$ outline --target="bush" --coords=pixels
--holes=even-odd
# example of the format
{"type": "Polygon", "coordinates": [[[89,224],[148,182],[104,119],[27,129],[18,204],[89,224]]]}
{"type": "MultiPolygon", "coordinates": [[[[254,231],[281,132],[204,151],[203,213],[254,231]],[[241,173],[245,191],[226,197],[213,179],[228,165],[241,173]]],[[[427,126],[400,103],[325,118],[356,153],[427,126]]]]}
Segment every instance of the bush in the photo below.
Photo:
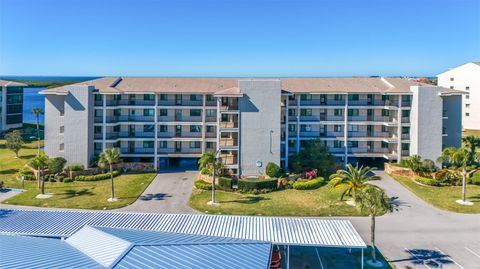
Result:
{"type": "Polygon", "coordinates": [[[273,178],[281,176],[281,169],[277,164],[270,162],[269,162],[266,167],[266,173],[269,177],[273,178]]]}
{"type": "Polygon", "coordinates": [[[310,190],[319,188],[323,183],[324,182],[324,178],[322,177],[318,177],[307,181],[298,181],[293,183],[293,188],[296,190],[310,190]]]}
{"type": "Polygon", "coordinates": [[[222,190],[229,191],[232,189],[232,178],[223,177],[219,177],[221,178],[218,178],[218,182],[217,187],[222,190]]]}
{"type": "Polygon", "coordinates": [[[60,175],[55,178],[60,182],[63,182],[65,178],[65,176],[60,175]]]}
{"type": "Polygon", "coordinates": [[[474,173],[469,179],[469,183],[472,184],[476,185],[480,185],[480,171],[478,171],[474,173]]]}
{"type": "Polygon", "coordinates": [[[2,181],[0,181],[0,189],[3,189],[4,187],[4,182],[2,181]]]}
{"type": "Polygon", "coordinates": [[[437,169],[435,162],[429,159],[426,159],[422,161],[422,172],[424,172],[431,173],[436,171],[437,169]]]}
{"type": "Polygon", "coordinates": [[[212,184],[210,183],[208,183],[202,180],[198,180],[194,182],[194,184],[197,189],[208,190],[212,190],[212,184]]]}
{"type": "MultiPolygon", "coordinates": [[[[109,173],[103,173],[105,174],[101,174],[85,176],[82,175],[75,177],[76,182],[77,181],[95,181],[109,179],[111,178],[111,174],[109,173]]],[[[116,177],[120,175],[121,174],[120,171],[114,170],[112,174],[113,174],[113,177],[116,177]]]]}
{"type": "Polygon", "coordinates": [[[68,166],[68,170],[71,171],[79,171],[84,170],[84,166],[80,164],[71,164],[68,166]]]}
{"type": "Polygon", "coordinates": [[[57,174],[63,171],[63,169],[67,161],[62,157],[57,157],[49,160],[48,165],[48,167],[49,173],[56,174],[57,174]]]}
{"type": "Polygon", "coordinates": [[[67,177],[63,179],[63,183],[69,183],[74,181],[71,179],[71,178],[67,177]]]}
{"type": "Polygon", "coordinates": [[[241,191],[246,192],[250,192],[254,190],[264,190],[262,189],[271,190],[275,190],[277,187],[277,182],[279,181],[275,178],[273,179],[268,179],[264,180],[254,179],[255,180],[243,179],[238,181],[238,190],[241,191]]]}
{"type": "Polygon", "coordinates": [[[447,185],[437,180],[430,178],[418,176],[416,176],[415,179],[416,182],[426,185],[430,186],[434,186],[438,187],[439,186],[445,186],[447,185]]]}

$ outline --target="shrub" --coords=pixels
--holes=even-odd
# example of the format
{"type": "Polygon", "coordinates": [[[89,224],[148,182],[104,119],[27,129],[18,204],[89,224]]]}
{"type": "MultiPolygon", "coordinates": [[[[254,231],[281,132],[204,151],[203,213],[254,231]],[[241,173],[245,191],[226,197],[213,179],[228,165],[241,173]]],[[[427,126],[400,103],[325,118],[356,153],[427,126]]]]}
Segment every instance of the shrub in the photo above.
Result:
{"type": "Polygon", "coordinates": [[[218,189],[224,190],[228,191],[232,189],[232,178],[225,177],[222,177],[218,178],[218,183],[217,185],[218,189]]]}
{"type": "Polygon", "coordinates": [[[318,170],[316,169],[312,169],[314,170],[305,171],[303,174],[303,178],[308,179],[313,179],[317,177],[318,170]]]}
{"type": "Polygon", "coordinates": [[[274,190],[277,188],[277,184],[278,180],[275,178],[273,179],[268,179],[264,180],[254,179],[255,180],[243,179],[238,181],[238,189],[239,191],[248,192],[255,190],[261,190],[263,189],[274,190]]]}
{"type": "Polygon", "coordinates": [[[57,175],[57,179],[60,183],[61,181],[62,183],[65,178],[65,176],[59,175],[58,177],[57,175]]]}
{"type": "Polygon", "coordinates": [[[480,171],[478,171],[474,173],[469,179],[470,182],[468,183],[476,185],[480,185],[480,171]]]}
{"type": "Polygon", "coordinates": [[[63,183],[69,183],[74,181],[70,178],[68,177],[63,179],[63,183]]]}
{"type": "MultiPolygon", "coordinates": [[[[110,173],[103,173],[105,174],[101,174],[85,176],[82,175],[75,177],[76,182],[77,181],[96,181],[101,180],[110,179],[111,176],[110,173]]],[[[121,174],[120,171],[114,170],[112,174],[113,174],[113,177],[116,177],[120,175],[121,174]]]]}
{"type": "Polygon", "coordinates": [[[68,166],[68,170],[71,171],[79,171],[84,170],[84,166],[80,164],[71,164],[68,166]]]}
{"type": "Polygon", "coordinates": [[[212,184],[210,183],[208,183],[202,180],[198,180],[194,182],[194,184],[197,189],[208,190],[212,190],[212,184]]]}
{"type": "Polygon", "coordinates": [[[57,174],[63,171],[63,169],[67,161],[62,157],[57,157],[49,160],[48,165],[48,167],[49,173],[56,174],[57,174]]]}
{"type": "Polygon", "coordinates": [[[266,167],[266,173],[269,177],[273,178],[278,177],[281,175],[281,169],[277,164],[270,162],[269,162],[266,167]]]}
{"type": "Polygon", "coordinates": [[[422,161],[422,172],[424,172],[431,173],[436,171],[437,169],[435,162],[429,159],[426,159],[422,161]]]}
{"type": "Polygon", "coordinates": [[[417,181],[419,183],[430,186],[443,186],[447,185],[437,180],[430,178],[418,176],[415,177],[415,181],[417,181]]]}
{"type": "Polygon", "coordinates": [[[2,181],[0,181],[0,189],[3,189],[4,185],[4,182],[2,181]]]}
{"type": "Polygon", "coordinates": [[[323,183],[324,182],[324,178],[322,177],[318,177],[307,181],[298,181],[294,183],[293,184],[293,188],[296,190],[310,190],[319,188],[323,183]]]}

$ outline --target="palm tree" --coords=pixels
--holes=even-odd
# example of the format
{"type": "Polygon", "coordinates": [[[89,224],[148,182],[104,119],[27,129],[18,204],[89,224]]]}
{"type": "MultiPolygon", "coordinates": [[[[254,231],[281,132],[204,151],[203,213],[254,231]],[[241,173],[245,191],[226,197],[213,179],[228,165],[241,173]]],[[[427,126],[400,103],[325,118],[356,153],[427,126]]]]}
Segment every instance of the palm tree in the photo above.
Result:
{"type": "Polygon", "coordinates": [[[355,202],[355,197],[357,192],[361,190],[366,186],[366,182],[372,180],[377,180],[381,177],[372,174],[371,168],[366,166],[358,167],[358,163],[355,167],[348,163],[345,170],[339,170],[334,174],[330,176],[331,191],[345,188],[339,200],[343,200],[344,196],[351,196],[355,202]]]}
{"type": "Polygon", "coordinates": [[[418,155],[412,155],[406,159],[406,163],[408,167],[409,168],[416,174],[417,174],[423,170],[423,166],[422,164],[421,157],[418,155]]]}
{"type": "Polygon", "coordinates": [[[44,169],[48,167],[49,162],[49,158],[42,150],[40,153],[29,162],[30,166],[31,166],[39,171],[38,172],[37,182],[40,183],[40,177],[41,179],[41,193],[45,195],[44,188],[45,183],[44,176],[44,169]]]}
{"type": "Polygon", "coordinates": [[[463,137],[462,140],[464,144],[470,151],[470,160],[472,164],[476,161],[474,159],[476,152],[477,154],[476,150],[479,146],[480,148],[480,137],[470,135],[470,136],[463,137]]]}
{"type": "Polygon", "coordinates": [[[462,202],[466,203],[466,181],[469,176],[479,169],[473,169],[469,165],[471,160],[470,155],[471,157],[469,150],[463,147],[459,148],[449,147],[444,149],[441,156],[437,160],[437,161],[448,165],[447,169],[456,174],[462,176],[462,202]]]}
{"type": "Polygon", "coordinates": [[[387,211],[392,211],[393,207],[390,200],[382,189],[376,186],[368,184],[364,189],[357,194],[356,199],[356,203],[362,211],[367,211],[371,219],[371,238],[372,258],[372,262],[376,264],[376,258],[375,235],[375,219],[376,215],[382,212],[387,211]]]}
{"type": "Polygon", "coordinates": [[[223,174],[222,173],[223,169],[224,170],[225,166],[221,159],[222,158],[216,158],[216,153],[212,151],[205,151],[201,156],[198,161],[199,169],[205,173],[202,174],[212,174],[212,170],[214,162],[215,162],[215,171],[217,175],[223,174]],[[214,161],[217,160],[216,162],[214,161]]]}
{"type": "Polygon", "coordinates": [[[36,116],[36,120],[37,138],[37,143],[38,149],[37,154],[40,154],[40,137],[39,120],[39,116],[42,112],[41,108],[40,108],[37,107],[32,109],[32,113],[36,116]]]}
{"type": "Polygon", "coordinates": [[[106,149],[101,153],[99,157],[98,166],[103,168],[108,166],[109,168],[111,179],[111,197],[108,201],[115,201],[114,188],[113,166],[115,164],[120,162],[121,161],[119,148],[110,148],[106,149]]]}

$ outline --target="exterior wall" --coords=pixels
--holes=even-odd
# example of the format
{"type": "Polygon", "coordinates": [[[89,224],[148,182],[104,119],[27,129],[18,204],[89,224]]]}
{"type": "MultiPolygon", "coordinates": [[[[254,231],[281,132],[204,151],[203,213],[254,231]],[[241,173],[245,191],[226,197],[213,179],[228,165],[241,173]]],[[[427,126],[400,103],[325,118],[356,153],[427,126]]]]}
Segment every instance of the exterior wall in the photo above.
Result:
{"type": "Polygon", "coordinates": [[[410,130],[410,155],[419,155],[424,159],[430,159],[435,161],[440,155],[442,150],[442,130],[443,126],[442,119],[443,102],[442,98],[439,94],[440,91],[438,87],[420,86],[412,86],[413,97],[410,118],[411,125],[410,130]]]}
{"type": "Polygon", "coordinates": [[[245,96],[239,99],[240,120],[239,118],[240,132],[239,144],[240,160],[240,175],[263,175],[265,172],[265,167],[269,161],[280,165],[281,105],[281,82],[277,80],[265,81],[246,81],[239,81],[239,86],[240,90],[245,96]],[[256,166],[257,161],[263,162],[261,167],[256,166]]]}
{"type": "Polygon", "coordinates": [[[12,128],[18,128],[22,127],[23,123],[23,87],[14,86],[16,87],[1,87],[0,95],[0,118],[1,116],[0,123],[0,131],[5,131],[12,128]],[[20,96],[20,102],[14,103],[8,102],[8,96],[20,96]],[[9,116],[17,118],[12,123],[12,119],[9,119],[9,116]],[[18,89],[22,90],[18,93],[13,93],[13,91],[18,89]]]}
{"type": "Polygon", "coordinates": [[[463,112],[462,117],[462,122],[463,128],[467,129],[480,130],[480,65],[477,63],[468,63],[445,72],[438,75],[438,85],[444,87],[469,92],[462,97],[462,108],[463,112]]]}
{"type": "Polygon", "coordinates": [[[65,142],[64,139],[64,135],[60,135],[60,126],[64,126],[64,116],[61,116],[65,109],[64,107],[65,103],[65,96],[59,95],[45,95],[45,120],[44,139],[45,143],[44,149],[46,154],[51,157],[65,157],[64,151],[60,151],[60,144],[65,142]]]}
{"type": "Polygon", "coordinates": [[[444,130],[443,143],[443,147],[460,147],[462,142],[462,96],[454,95],[452,96],[446,96],[442,97],[443,101],[443,108],[444,112],[443,125],[444,130]]]}

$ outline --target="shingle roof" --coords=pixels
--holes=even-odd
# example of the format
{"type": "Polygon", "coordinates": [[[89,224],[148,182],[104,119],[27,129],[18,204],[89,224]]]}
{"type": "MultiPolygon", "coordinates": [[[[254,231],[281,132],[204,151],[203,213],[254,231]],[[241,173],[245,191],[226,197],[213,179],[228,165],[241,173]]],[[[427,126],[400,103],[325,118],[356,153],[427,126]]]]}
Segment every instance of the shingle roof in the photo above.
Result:
{"type": "Polygon", "coordinates": [[[9,86],[24,87],[28,86],[27,84],[13,81],[1,80],[0,81],[0,86],[4,87],[7,86],[7,87],[9,86]]]}

